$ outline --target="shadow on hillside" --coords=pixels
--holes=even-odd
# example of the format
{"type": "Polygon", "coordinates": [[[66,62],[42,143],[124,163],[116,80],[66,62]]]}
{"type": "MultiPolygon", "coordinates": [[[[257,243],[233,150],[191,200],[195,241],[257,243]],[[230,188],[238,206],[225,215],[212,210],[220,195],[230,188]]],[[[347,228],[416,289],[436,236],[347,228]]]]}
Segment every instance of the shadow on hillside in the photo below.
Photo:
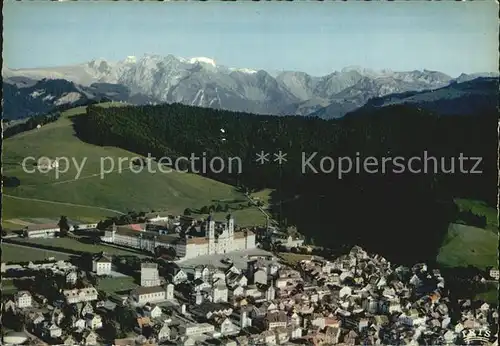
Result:
{"type": "Polygon", "coordinates": [[[330,182],[330,188],[321,187],[321,182],[317,183],[319,191],[303,192],[300,197],[283,204],[278,203],[287,197],[278,191],[271,194],[272,205],[272,214],[284,224],[296,225],[299,231],[306,236],[306,240],[315,245],[330,248],[334,250],[358,245],[370,252],[379,254],[396,263],[410,265],[420,261],[433,265],[447,233],[449,224],[455,217],[454,204],[450,201],[441,201],[418,185],[411,189],[411,184],[403,180],[395,184],[383,179],[357,177],[350,184],[346,182],[330,182]]]}
{"type": "Polygon", "coordinates": [[[91,144],[96,144],[98,143],[93,143],[88,137],[86,129],[87,124],[88,125],[87,119],[87,115],[88,114],[84,113],[83,114],[79,114],[73,115],[68,117],[69,119],[72,123],[73,130],[76,137],[84,142],[91,144]]]}
{"type": "Polygon", "coordinates": [[[17,187],[21,185],[21,182],[19,178],[12,176],[2,176],[2,183],[3,187],[7,187],[12,188],[17,187]]]}
{"type": "Polygon", "coordinates": [[[80,243],[90,245],[96,245],[100,242],[99,241],[97,238],[91,237],[81,237],[79,238],[74,238],[80,243]]]}

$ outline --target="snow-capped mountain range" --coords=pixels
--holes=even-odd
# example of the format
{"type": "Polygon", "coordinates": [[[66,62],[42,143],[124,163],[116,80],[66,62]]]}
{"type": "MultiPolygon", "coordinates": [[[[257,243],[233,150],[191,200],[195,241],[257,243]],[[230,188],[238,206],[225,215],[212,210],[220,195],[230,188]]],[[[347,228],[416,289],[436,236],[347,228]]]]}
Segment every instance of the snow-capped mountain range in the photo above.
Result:
{"type": "MultiPolygon", "coordinates": [[[[9,91],[4,98],[19,113],[13,114],[4,113],[6,117],[19,118],[24,114],[14,104],[18,102],[27,103],[31,100],[49,107],[58,103],[66,103],[85,98],[95,98],[104,97],[133,103],[156,102],[181,103],[191,105],[263,114],[288,115],[316,115],[326,118],[339,117],[362,106],[370,99],[396,93],[437,89],[448,85],[452,82],[464,82],[480,76],[464,74],[455,79],[443,73],[425,70],[421,71],[397,72],[389,70],[376,71],[355,67],[349,67],[322,77],[311,76],[303,72],[286,71],[273,75],[263,70],[231,68],[219,65],[212,59],[203,57],[187,59],[173,56],[146,55],[140,58],[130,56],[120,62],[111,62],[100,58],[86,63],[70,66],[14,70],[3,67],[2,74],[5,84],[9,84],[9,91]],[[44,90],[43,83],[61,79],[69,82],[55,88],[53,81],[50,92],[44,90]]],[[[37,113],[36,109],[28,114],[37,113]]]]}

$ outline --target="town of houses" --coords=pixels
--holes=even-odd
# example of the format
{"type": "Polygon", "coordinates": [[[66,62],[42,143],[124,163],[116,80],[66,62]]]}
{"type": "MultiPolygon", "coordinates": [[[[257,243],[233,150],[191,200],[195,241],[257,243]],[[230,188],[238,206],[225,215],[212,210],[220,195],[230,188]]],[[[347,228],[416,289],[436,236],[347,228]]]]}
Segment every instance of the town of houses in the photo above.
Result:
{"type": "Polygon", "coordinates": [[[2,321],[19,321],[23,331],[4,334],[4,344],[44,342],[53,345],[169,345],[428,345],[448,345],[465,344],[473,335],[497,344],[498,309],[485,303],[466,300],[458,302],[458,317],[453,317],[452,310],[456,308],[446,294],[446,283],[437,270],[429,270],[424,263],[410,268],[396,266],[379,256],[369,254],[359,247],[353,247],[349,253],[332,260],[311,256],[293,268],[270,256],[249,256],[244,267],[229,263],[225,265],[202,264],[186,268],[180,263],[160,259],[135,263],[139,275],[137,288],[109,295],[101,293],[89,277],[108,277],[116,272],[114,259],[105,253],[97,254],[79,267],[64,261],[36,264],[2,266],[3,273],[24,272],[40,283],[2,299],[2,321]]]}
{"type": "MultiPolygon", "coordinates": [[[[249,255],[249,251],[258,250],[260,238],[252,230],[236,228],[231,214],[221,223],[210,217],[200,222],[186,216],[176,217],[163,213],[145,214],[145,222],[118,226],[113,223],[99,239],[108,246],[131,248],[152,253],[158,247],[175,249],[175,258],[137,258],[129,263],[130,259],[103,253],[73,261],[46,261],[42,263],[2,264],[2,273],[33,283],[2,300],[2,320],[14,321],[19,330],[3,335],[5,344],[30,344],[40,342],[53,345],[138,345],[283,345],[292,344],[315,345],[421,345],[451,345],[468,343],[474,336],[496,342],[498,315],[497,307],[483,302],[464,300],[454,304],[448,295],[445,281],[438,270],[430,270],[424,263],[408,268],[394,265],[378,255],[370,255],[360,247],[353,247],[348,254],[331,259],[311,255],[294,266],[288,265],[269,252],[261,250],[259,254],[249,255]],[[135,272],[137,286],[112,293],[101,291],[98,283],[101,278],[116,279],[135,272]],[[226,256],[235,253],[242,261],[213,261],[214,256],[226,256]],[[128,271],[123,269],[123,262],[129,266],[128,271]]],[[[22,235],[28,238],[48,238],[57,236],[60,228],[57,224],[26,226],[22,235]]],[[[271,231],[270,240],[288,249],[303,245],[303,240],[271,231]]],[[[95,229],[96,224],[74,224],[69,231],[95,229]]],[[[489,274],[498,280],[498,270],[489,274]]]]}

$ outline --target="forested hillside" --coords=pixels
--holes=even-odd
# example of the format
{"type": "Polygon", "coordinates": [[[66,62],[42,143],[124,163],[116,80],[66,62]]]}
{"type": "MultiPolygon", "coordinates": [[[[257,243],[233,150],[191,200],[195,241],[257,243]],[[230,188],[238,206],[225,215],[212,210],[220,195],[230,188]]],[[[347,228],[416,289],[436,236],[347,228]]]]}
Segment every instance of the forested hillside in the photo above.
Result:
{"type": "MultiPolygon", "coordinates": [[[[295,224],[318,244],[333,247],[338,245],[356,243],[399,261],[412,262],[434,258],[446,232],[450,221],[455,219],[458,212],[452,201],[453,197],[472,198],[485,201],[491,205],[496,203],[496,110],[473,117],[468,116],[444,117],[418,108],[399,105],[372,110],[364,110],[341,119],[328,121],[310,117],[278,117],[247,114],[173,104],[154,106],[107,108],[88,106],[87,115],[74,119],[77,133],[82,139],[95,144],[117,146],[144,155],[177,157],[194,155],[201,156],[241,157],[244,169],[241,174],[232,173],[206,174],[213,178],[249,189],[268,188],[277,189],[272,201],[278,206],[274,212],[281,221],[295,224]],[[379,158],[400,156],[407,159],[413,156],[423,157],[424,150],[431,156],[446,157],[445,168],[451,169],[450,157],[483,157],[478,170],[483,170],[482,174],[462,174],[456,158],[454,174],[434,173],[432,167],[429,174],[394,173],[390,164],[384,173],[351,172],[339,178],[337,166],[330,174],[302,172],[302,154],[308,157],[314,152],[319,152],[311,164],[319,169],[319,159],[327,155],[334,158],[346,156],[363,159],[369,156],[379,158]],[[280,150],[287,154],[287,161],[281,167],[273,161],[273,154],[280,150]],[[270,154],[270,161],[262,166],[254,161],[261,150],[270,154]],[[293,199],[287,203],[278,202],[293,199]]],[[[465,161],[464,169],[470,170],[475,163],[465,161]]]]}

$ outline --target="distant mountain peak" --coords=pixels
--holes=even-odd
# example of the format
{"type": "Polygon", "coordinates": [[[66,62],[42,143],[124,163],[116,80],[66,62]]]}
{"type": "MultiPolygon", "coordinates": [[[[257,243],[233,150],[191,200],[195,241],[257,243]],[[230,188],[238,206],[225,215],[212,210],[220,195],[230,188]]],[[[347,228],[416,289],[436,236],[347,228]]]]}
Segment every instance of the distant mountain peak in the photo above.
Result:
{"type": "Polygon", "coordinates": [[[254,74],[258,72],[259,71],[251,69],[245,68],[231,68],[228,70],[232,71],[239,72],[247,74],[254,74]]]}
{"type": "Polygon", "coordinates": [[[212,66],[215,67],[217,66],[215,60],[207,57],[195,57],[188,60],[188,62],[192,64],[199,63],[207,64],[212,66]]]}
{"type": "MultiPolygon", "coordinates": [[[[371,98],[411,91],[433,90],[450,84],[454,79],[441,72],[427,70],[397,71],[386,69],[377,71],[359,66],[350,66],[323,76],[315,76],[299,71],[284,71],[270,74],[265,70],[220,65],[212,58],[204,56],[185,58],[172,55],[145,54],[140,57],[130,55],[120,61],[110,61],[100,58],[84,63],[67,66],[14,70],[10,70],[3,66],[2,73],[4,80],[21,88],[34,85],[36,81],[44,78],[51,79],[63,79],[74,82],[76,86],[66,86],[69,92],[80,86],[89,87],[97,83],[96,90],[84,91],[88,93],[103,94],[108,98],[125,101],[181,103],[203,107],[209,107],[254,113],[286,115],[308,115],[313,114],[325,117],[339,117],[363,105],[371,98]]],[[[455,81],[461,82],[475,78],[477,75],[463,75],[455,81]]]]}
{"type": "Polygon", "coordinates": [[[127,56],[125,60],[123,61],[126,63],[136,63],[137,61],[137,57],[135,56],[127,56]]]}

